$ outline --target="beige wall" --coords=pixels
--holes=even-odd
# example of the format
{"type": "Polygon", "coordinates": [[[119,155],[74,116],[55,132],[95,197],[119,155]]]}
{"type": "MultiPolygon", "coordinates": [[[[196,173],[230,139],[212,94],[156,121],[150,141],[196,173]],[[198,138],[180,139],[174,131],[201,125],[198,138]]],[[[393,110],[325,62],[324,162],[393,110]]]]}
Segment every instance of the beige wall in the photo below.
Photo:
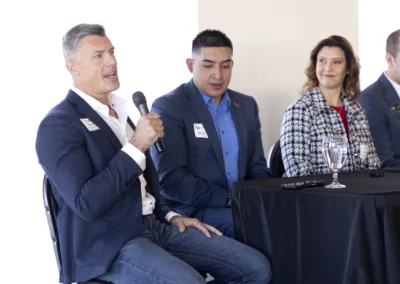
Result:
{"type": "Polygon", "coordinates": [[[279,131],[284,111],[289,104],[299,97],[298,93],[305,79],[304,70],[308,62],[309,53],[319,40],[332,34],[338,34],[344,36],[350,41],[357,52],[358,48],[358,0],[338,0],[333,2],[325,0],[199,0],[199,30],[214,28],[223,30],[233,42],[235,63],[230,88],[252,96],[258,101],[262,126],[264,150],[267,154],[270,146],[279,138],[279,131]]]}

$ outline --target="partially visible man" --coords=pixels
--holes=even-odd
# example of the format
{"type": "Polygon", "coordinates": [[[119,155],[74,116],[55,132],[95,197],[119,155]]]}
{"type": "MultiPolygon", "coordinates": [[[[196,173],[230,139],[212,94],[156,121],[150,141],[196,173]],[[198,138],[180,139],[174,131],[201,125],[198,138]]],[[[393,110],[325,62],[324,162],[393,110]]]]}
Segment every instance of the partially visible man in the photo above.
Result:
{"type": "Polygon", "coordinates": [[[271,277],[270,263],[261,253],[243,244],[221,235],[218,230],[195,219],[181,217],[160,204],[158,177],[150,156],[147,150],[156,140],[164,135],[162,122],[157,114],[151,113],[140,118],[136,127],[128,117],[125,102],[111,93],[119,87],[117,64],[113,47],[102,26],[81,24],[68,31],[64,38],[63,45],[67,69],[71,73],[74,86],[68,93],[65,99],[51,110],[40,124],[37,135],[36,148],[39,161],[51,183],[53,192],[60,209],[57,213],[57,222],[61,255],[60,282],[67,283],[85,281],[95,277],[115,284],[146,283],[205,283],[204,278],[195,270],[209,272],[215,279],[228,283],[268,283],[271,277]]]}
{"type": "Polygon", "coordinates": [[[223,32],[216,30],[204,30],[196,36],[192,43],[192,57],[186,61],[189,70],[193,75],[193,80],[181,85],[170,93],[159,98],[152,104],[152,111],[161,115],[165,129],[165,136],[163,140],[166,148],[162,154],[151,148],[151,154],[159,174],[163,202],[178,213],[199,219],[216,227],[227,236],[234,237],[234,232],[230,199],[231,187],[236,181],[269,178],[271,173],[267,168],[261,138],[260,123],[257,104],[254,98],[228,89],[231,77],[233,62],[232,57],[233,49],[231,41],[223,32]]]}
{"type": "Polygon", "coordinates": [[[387,167],[400,166],[400,29],[390,34],[386,43],[386,59],[388,66],[387,71],[382,74],[377,81],[363,91],[360,99],[360,103],[364,109],[367,116],[374,143],[379,157],[381,161],[382,167],[387,167]]]}

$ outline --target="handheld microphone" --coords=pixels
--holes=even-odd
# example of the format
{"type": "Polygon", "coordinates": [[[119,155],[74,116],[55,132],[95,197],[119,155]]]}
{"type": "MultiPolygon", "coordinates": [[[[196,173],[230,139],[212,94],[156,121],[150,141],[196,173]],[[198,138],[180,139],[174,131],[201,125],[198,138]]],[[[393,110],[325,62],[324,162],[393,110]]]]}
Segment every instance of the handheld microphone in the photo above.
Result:
{"type": "MultiPolygon", "coordinates": [[[[139,111],[141,115],[142,116],[149,113],[148,107],[147,106],[147,102],[145,97],[143,93],[139,91],[136,91],[132,96],[132,98],[133,102],[139,111]]],[[[165,147],[161,139],[159,137],[155,143],[156,150],[160,153],[164,152],[165,148],[165,147]]]]}

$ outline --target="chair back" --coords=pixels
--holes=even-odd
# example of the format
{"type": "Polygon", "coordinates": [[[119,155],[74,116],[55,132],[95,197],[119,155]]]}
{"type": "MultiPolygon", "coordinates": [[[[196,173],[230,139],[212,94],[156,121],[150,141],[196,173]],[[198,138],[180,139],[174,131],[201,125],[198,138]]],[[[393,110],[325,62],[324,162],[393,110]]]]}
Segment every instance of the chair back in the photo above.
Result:
{"type": "Polygon", "coordinates": [[[56,222],[56,218],[58,211],[58,206],[57,202],[54,197],[52,190],[51,184],[46,175],[44,175],[43,182],[43,198],[45,210],[49,228],[53,246],[54,251],[56,258],[58,268],[59,272],[61,268],[61,258],[59,244],[58,235],[58,231],[56,222]]]}
{"type": "MultiPolygon", "coordinates": [[[[54,196],[52,191],[52,187],[46,175],[44,175],[43,182],[43,198],[46,215],[51,236],[54,251],[56,258],[58,269],[59,272],[61,269],[61,257],[59,244],[57,224],[56,219],[59,209],[58,204],[54,196]]],[[[105,281],[98,279],[92,279],[92,280],[76,283],[79,284],[111,284],[113,283],[105,281]]]]}
{"type": "Polygon", "coordinates": [[[278,178],[282,177],[285,171],[282,157],[281,153],[280,140],[278,140],[271,148],[269,152],[267,161],[267,165],[271,170],[274,178],[278,178]]]}

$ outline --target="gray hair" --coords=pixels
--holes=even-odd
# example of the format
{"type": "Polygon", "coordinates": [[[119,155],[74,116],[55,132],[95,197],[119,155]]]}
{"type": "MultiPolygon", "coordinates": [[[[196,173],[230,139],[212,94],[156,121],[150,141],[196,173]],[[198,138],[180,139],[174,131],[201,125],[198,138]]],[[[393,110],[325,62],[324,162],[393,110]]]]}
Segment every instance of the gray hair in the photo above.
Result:
{"type": "Polygon", "coordinates": [[[103,26],[98,24],[79,24],[70,29],[63,37],[63,51],[64,57],[66,61],[70,59],[71,54],[78,48],[81,41],[84,37],[93,35],[98,36],[105,37],[105,30],[103,26]]]}
{"type": "Polygon", "coordinates": [[[400,29],[391,33],[387,39],[386,46],[386,52],[390,54],[391,54],[395,59],[397,55],[400,49],[399,50],[400,42],[399,44],[400,36],[400,29]]]}

